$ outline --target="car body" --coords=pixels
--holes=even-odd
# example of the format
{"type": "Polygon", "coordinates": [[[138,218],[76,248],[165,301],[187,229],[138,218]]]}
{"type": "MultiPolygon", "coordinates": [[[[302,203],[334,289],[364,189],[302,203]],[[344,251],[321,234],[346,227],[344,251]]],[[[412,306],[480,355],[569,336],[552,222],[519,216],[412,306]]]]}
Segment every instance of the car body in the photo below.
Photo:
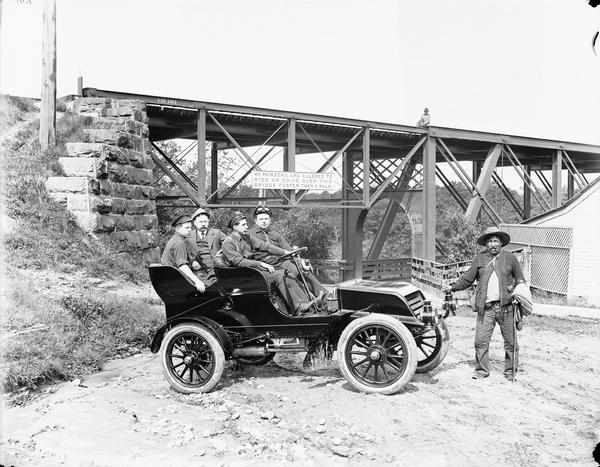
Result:
{"type": "Polygon", "coordinates": [[[311,352],[319,347],[331,354],[336,350],[341,370],[352,385],[360,391],[390,394],[397,392],[409,382],[415,371],[428,371],[438,366],[448,352],[449,338],[446,324],[424,299],[422,292],[412,284],[398,281],[380,282],[365,280],[350,280],[336,285],[335,298],[329,306],[316,308],[307,314],[296,316],[290,312],[276,289],[271,288],[259,270],[245,267],[215,267],[217,282],[203,293],[198,292],[188,279],[175,267],[151,264],[149,271],[153,287],[165,304],[166,322],[155,334],[151,347],[152,352],[160,353],[164,376],[176,390],[186,393],[211,391],[216,386],[222,375],[226,360],[236,360],[243,364],[261,365],[268,362],[279,352],[311,352]]]}

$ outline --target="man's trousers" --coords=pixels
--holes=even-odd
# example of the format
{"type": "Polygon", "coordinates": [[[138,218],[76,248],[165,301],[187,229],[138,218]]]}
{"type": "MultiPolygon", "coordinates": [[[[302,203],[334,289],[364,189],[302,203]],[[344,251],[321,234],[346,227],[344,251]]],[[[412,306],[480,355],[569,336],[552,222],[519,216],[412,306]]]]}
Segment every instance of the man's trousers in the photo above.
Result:
{"type": "Polygon", "coordinates": [[[516,344],[516,334],[514,327],[514,314],[512,305],[501,307],[498,302],[478,313],[475,336],[476,372],[481,375],[488,376],[490,371],[489,364],[489,346],[496,322],[500,325],[501,332],[504,340],[505,358],[505,367],[504,371],[505,375],[512,375],[513,367],[513,359],[515,371],[518,366],[518,344],[516,344]]]}

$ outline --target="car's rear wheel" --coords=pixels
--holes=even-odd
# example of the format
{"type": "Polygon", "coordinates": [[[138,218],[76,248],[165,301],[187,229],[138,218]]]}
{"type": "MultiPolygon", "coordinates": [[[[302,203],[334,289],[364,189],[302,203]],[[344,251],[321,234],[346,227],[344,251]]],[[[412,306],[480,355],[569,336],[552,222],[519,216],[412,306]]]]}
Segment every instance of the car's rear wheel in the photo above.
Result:
{"type": "Polygon", "coordinates": [[[449,332],[445,321],[440,321],[435,327],[424,332],[414,337],[418,352],[418,364],[416,370],[417,373],[425,373],[439,366],[447,354],[449,349],[449,332]]]}
{"type": "Polygon", "coordinates": [[[417,364],[417,349],[413,337],[408,329],[399,321],[389,316],[376,314],[373,314],[353,321],[345,328],[340,337],[337,348],[337,357],[340,368],[346,379],[359,391],[370,393],[393,394],[399,391],[408,384],[414,374],[417,364]]]}
{"type": "Polygon", "coordinates": [[[175,326],[167,332],[163,340],[160,351],[160,359],[165,377],[174,389],[183,393],[202,393],[211,391],[218,383],[223,373],[225,365],[225,357],[223,349],[216,337],[207,329],[201,325],[194,323],[188,323],[175,326]]]}

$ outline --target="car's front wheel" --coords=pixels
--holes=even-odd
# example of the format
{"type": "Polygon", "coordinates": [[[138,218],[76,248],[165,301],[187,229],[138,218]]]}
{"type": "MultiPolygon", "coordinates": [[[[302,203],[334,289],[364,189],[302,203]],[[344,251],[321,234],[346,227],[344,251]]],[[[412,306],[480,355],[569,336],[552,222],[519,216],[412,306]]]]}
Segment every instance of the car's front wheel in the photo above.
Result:
{"type": "Polygon", "coordinates": [[[346,379],[359,391],[370,393],[393,394],[399,391],[408,384],[415,372],[417,364],[417,350],[413,336],[407,328],[399,321],[389,316],[377,314],[372,314],[365,317],[354,320],[345,328],[340,337],[337,348],[337,357],[340,368],[346,379]]]}
{"type": "Polygon", "coordinates": [[[225,356],[222,346],[213,334],[200,324],[192,323],[188,323],[175,326],[167,332],[162,342],[160,353],[160,359],[165,377],[174,389],[183,393],[202,393],[211,391],[218,383],[223,373],[225,365],[225,356]]]}
{"type": "Polygon", "coordinates": [[[427,330],[419,335],[415,336],[415,340],[418,350],[418,363],[416,373],[425,373],[439,366],[447,354],[449,349],[449,333],[447,325],[445,321],[441,321],[433,328],[427,330]]]}

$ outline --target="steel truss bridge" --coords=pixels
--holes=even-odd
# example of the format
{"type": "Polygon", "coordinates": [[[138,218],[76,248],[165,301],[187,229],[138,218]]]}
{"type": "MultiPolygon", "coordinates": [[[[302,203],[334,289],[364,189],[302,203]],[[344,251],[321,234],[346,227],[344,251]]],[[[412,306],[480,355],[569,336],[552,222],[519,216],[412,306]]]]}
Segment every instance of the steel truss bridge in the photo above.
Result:
{"type": "Polygon", "coordinates": [[[212,208],[233,207],[253,207],[261,203],[284,207],[318,207],[342,209],[343,229],[342,258],[354,264],[355,274],[361,275],[363,224],[369,209],[377,202],[386,199],[387,209],[366,260],[377,260],[398,210],[408,213],[413,231],[412,255],[434,261],[436,253],[435,231],[436,181],[445,186],[471,221],[484,214],[497,224],[503,221],[486,196],[492,180],[499,186],[508,201],[522,219],[530,218],[532,199],[545,211],[560,206],[563,201],[563,177],[567,177],[567,199],[588,185],[587,174],[600,172],[600,146],[535,138],[440,127],[418,127],[277,110],[102,90],[88,87],[80,90],[82,97],[101,97],[141,101],[145,103],[151,141],[156,152],[153,156],[155,163],[180,188],[183,195],[159,201],[173,205],[204,206],[212,208]],[[263,170],[275,151],[281,156],[283,171],[295,172],[302,164],[303,157],[319,155],[321,162],[315,172],[334,174],[341,188],[335,197],[319,197],[304,190],[261,190],[258,196],[235,198],[236,189],[254,173],[263,170]],[[499,174],[501,167],[512,167],[523,182],[523,203],[516,200],[499,174]],[[219,161],[224,151],[235,152],[243,162],[234,179],[226,179],[219,171],[219,161]],[[154,143],[172,139],[189,139],[193,143],[176,157],[169,157],[154,143]],[[196,150],[199,172],[193,181],[181,168],[178,162],[192,150],[196,150]],[[471,196],[464,198],[450,181],[449,173],[464,185],[471,196]],[[472,169],[467,172],[459,162],[471,162],[472,169]],[[210,160],[210,179],[207,184],[206,164],[210,160]],[[551,177],[546,177],[542,171],[551,171],[551,177]]]}

